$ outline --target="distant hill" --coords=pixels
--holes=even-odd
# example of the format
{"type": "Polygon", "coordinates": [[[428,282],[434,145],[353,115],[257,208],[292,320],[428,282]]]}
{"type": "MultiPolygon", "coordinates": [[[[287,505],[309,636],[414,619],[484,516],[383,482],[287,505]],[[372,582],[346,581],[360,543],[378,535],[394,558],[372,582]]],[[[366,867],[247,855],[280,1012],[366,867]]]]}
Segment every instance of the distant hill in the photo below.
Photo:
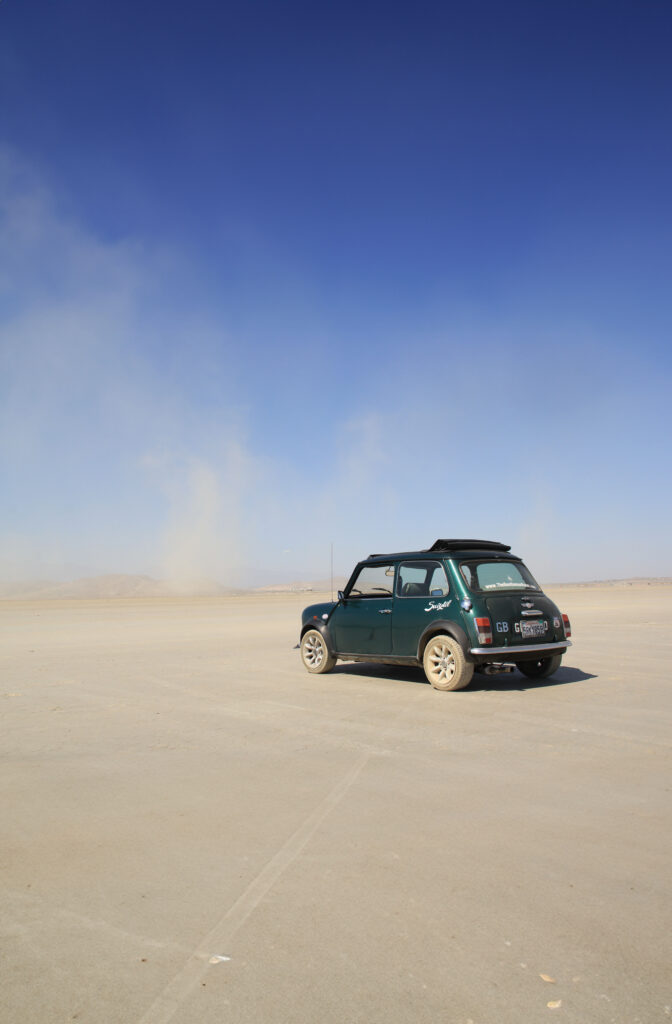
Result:
{"type": "MultiPolygon", "coordinates": [[[[255,588],[229,588],[209,579],[196,579],[180,581],[158,580],[146,575],[120,574],[104,574],[63,582],[39,580],[22,582],[0,582],[0,600],[102,599],[234,596],[253,593],[259,595],[313,593],[322,595],[331,593],[331,580],[323,579],[271,584],[255,588]]],[[[637,587],[672,584],[669,578],[640,578],[553,584],[544,584],[548,589],[578,587],[637,587]]],[[[333,581],[333,595],[344,588],[348,578],[338,575],[333,581]]]]}
{"type": "Polygon", "coordinates": [[[541,584],[542,587],[555,588],[584,588],[597,587],[601,588],[612,587],[631,587],[654,586],[668,585],[672,584],[672,577],[635,577],[631,578],[624,578],[600,580],[582,581],[570,583],[553,583],[541,584]]]}
{"type": "MultiPolygon", "coordinates": [[[[13,582],[0,582],[0,600],[39,600],[78,599],[83,600],[104,599],[221,596],[249,593],[265,594],[284,593],[330,593],[331,580],[299,581],[272,584],[255,588],[230,588],[208,579],[196,579],[177,581],[158,580],[147,575],[133,574],[100,574],[63,582],[40,580],[13,582]]],[[[339,576],[333,579],[334,594],[345,586],[348,578],[339,576]]]]}
{"type": "MultiPolygon", "coordinates": [[[[308,592],[329,593],[332,585],[331,580],[325,579],[313,581],[296,581],[289,583],[277,583],[255,588],[255,593],[289,593],[308,592]]],[[[334,595],[345,587],[348,578],[339,576],[334,578],[333,583],[334,595]]]]}
{"type": "Polygon", "coordinates": [[[188,596],[215,596],[240,592],[225,587],[211,580],[189,580],[172,582],[158,580],[146,575],[118,574],[104,574],[66,582],[40,581],[13,583],[0,583],[0,599],[29,600],[70,599],[85,599],[142,598],[188,596]]]}

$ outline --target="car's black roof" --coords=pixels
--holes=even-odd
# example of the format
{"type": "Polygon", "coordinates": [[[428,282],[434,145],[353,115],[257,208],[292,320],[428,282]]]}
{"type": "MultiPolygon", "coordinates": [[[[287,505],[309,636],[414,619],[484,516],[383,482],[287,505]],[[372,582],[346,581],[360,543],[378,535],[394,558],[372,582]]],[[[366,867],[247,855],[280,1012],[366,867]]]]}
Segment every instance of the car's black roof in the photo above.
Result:
{"type": "Polygon", "coordinates": [[[438,554],[445,553],[453,556],[458,555],[462,557],[482,557],[486,554],[493,558],[513,558],[517,560],[517,556],[509,554],[510,546],[492,541],[468,539],[438,539],[430,548],[417,551],[389,553],[383,554],[371,554],[366,561],[394,558],[412,559],[416,560],[435,559],[438,554]]]}

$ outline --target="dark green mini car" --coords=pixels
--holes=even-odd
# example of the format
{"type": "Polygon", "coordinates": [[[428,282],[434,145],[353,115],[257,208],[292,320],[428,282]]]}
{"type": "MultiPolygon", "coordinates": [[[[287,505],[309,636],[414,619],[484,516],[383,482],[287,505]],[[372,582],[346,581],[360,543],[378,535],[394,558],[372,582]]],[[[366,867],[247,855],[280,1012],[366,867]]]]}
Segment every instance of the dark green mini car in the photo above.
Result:
{"type": "Polygon", "coordinates": [[[429,683],[438,690],[459,690],[469,685],[475,669],[488,673],[518,670],[535,680],[551,676],[559,667],[571,635],[569,620],[542,591],[521,559],[511,554],[509,545],[479,540],[438,540],[428,550],[371,556],[358,563],[344,591],[338,593],[338,601],[310,606],[303,611],[300,644],[302,660],[309,673],[323,673],[332,669],[337,660],[423,666],[429,683]]]}

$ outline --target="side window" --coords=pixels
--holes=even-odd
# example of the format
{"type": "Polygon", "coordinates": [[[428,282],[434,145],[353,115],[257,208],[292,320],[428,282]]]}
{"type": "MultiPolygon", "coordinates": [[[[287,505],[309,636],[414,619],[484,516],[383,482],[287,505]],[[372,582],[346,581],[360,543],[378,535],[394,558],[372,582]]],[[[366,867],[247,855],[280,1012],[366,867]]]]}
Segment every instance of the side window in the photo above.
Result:
{"type": "Polygon", "coordinates": [[[448,583],[444,568],[440,563],[433,561],[418,561],[416,562],[405,562],[400,564],[397,585],[397,595],[401,597],[442,597],[447,595],[449,591],[448,583]]]}
{"type": "Polygon", "coordinates": [[[353,585],[349,592],[348,596],[353,598],[372,597],[391,597],[393,592],[395,565],[391,564],[386,565],[373,565],[363,566],[355,580],[353,585]]]}
{"type": "Polygon", "coordinates": [[[460,567],[460,571],[464,579],[467,586],[471,588],[474,582],[472,569],[470,565],[466,563],[462,563],[460,567]]]}
{"type": "Polygon", "coordinates": [[[431,597],[444,597],[448,595],[449,591],[449,586],[444,567],[440,564],[437,564],[431,576],[429,590],[431,597]]]}

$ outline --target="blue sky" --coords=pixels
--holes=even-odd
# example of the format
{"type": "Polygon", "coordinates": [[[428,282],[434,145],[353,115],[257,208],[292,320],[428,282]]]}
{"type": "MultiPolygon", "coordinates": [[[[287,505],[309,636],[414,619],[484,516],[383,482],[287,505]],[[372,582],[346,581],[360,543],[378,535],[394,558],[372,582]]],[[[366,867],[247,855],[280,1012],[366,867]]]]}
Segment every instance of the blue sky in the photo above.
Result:
{"type": "Polygon", "coordinates": [[[508,542],[544,580],[671,574],[671,209],[672,9],[664,2],[338,4],[92,3],[5,0],[0,7],[0,417],[0,570],[4,576],[54,577],[106,571],[213,577],[228,584],[327,575],[332,541],[337,572],[371,551],[425,547],[438,536],[481,536],[508,542]]]}

